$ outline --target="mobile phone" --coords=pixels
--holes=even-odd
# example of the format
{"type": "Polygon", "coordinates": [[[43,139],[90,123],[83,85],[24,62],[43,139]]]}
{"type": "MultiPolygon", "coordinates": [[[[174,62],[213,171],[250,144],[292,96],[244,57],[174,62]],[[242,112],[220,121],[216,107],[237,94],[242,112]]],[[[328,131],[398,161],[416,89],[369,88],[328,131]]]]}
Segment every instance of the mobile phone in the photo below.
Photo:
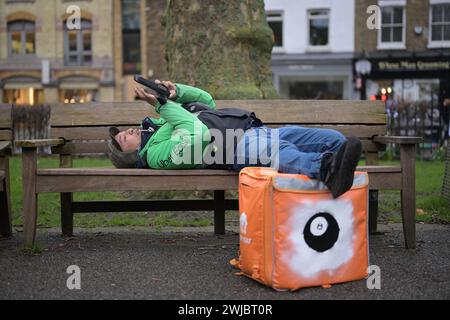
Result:
{"type": "Polygon", "coordinates": [[[162,84],[158,84],[151,80],[146,79],[139,75],[135,75],[134,77],[134,81],[143,85],[144,86],[149,88],[156,92],[158,95],[163,97],[167,99],[170,95],[170,91],[169,90],[166,86],[162,84]]]}

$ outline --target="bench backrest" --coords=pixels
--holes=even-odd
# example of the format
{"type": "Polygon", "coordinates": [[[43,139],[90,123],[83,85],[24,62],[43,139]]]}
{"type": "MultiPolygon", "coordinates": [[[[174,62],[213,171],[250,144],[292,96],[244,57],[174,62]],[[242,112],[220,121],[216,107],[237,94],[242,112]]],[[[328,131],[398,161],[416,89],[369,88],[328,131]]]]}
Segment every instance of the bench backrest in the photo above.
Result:
{"type": "MultiPolygon", "coordinates": [[[[364,152],[375,154],[381,147],[371,141],[373,135],[386,135],[386,115],[384,104],[380,101],[317,100],[222,100],[217,102],[218,108],[237,107],[252,111],[267,125],[271,127],[276,127],[284,125],[296,125],[336,129],[346,135],[354,135],[362,140],[364,152]]],[[[144,102],[139,101],[128,103],[99,103],[77,104],[55,104],[51,106],[51,138],[63,138],[70,142],[63,147],[53,148],[53,153],[68,154],[81,154],[104,153],[107,149],[105,141],[100,141],[108,138],[108,126],[116,126],[123,130],[132,127],[138,127],[145,116],[158,117],[154,109],[144,102]]]]}
{"type": "Polygon", "coordinates": [[[12,106],[9,104],[0,104],[0,141],[11,141],[12,139],[12,106]]]}

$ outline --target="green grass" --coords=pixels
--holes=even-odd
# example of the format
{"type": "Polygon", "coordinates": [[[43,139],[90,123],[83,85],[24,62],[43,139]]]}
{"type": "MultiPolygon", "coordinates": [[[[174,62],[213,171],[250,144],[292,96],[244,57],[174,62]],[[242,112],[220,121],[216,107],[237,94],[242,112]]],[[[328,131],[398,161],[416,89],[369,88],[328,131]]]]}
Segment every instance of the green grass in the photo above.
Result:
{"type": "MultiPolygon", "coordinates": [[[[417,221],[431,223],[450,223],[450,210],[448,202],[441,196],[441,192],[443,181],[445,162],[438,160],[433,161],[416,161],[416,203],[417,211],[416,213],[417,221]]],[[[380,220],[392,222],[401,222],[401,214],[400,191],[386,190],[380,190],[379,195],[379,208],[380,220]]],[[[380,161],[384,165],[399,165],[399,161],[380,161]]]]}
{"type": "MultiPolygon", "coordinates": [[[[152,226],[158,228],[166,226],[177,226],[181,227],[190,226],[206,226],[212,224],[212,214],[208,212],[200,212],[190,213],[186,212],[134,213],[99,213],[75,214],[74,223],[76,227],[123,226],[152,226]]],[[[417,161],[416,169],[417,217],[418,221],[438,223],[450,223],[450,211],[447,202],[440,196],[444,172],[444,161],[417,161]]],[[[78,193],[74,194],[75,201],[103,200],[120,200],[129,199],[138,200],[143,199],[197,197],[203,198],[212,196],[208,193],[196,192],[185,193],[161,192],[135,192],[131,193],[105,192],[96,192],[94,193],[78,193]]],[[[60,211],[59,194],[39,194],[38,225],[42,227],[60,227],[60,211]]],[[[21,163],[20,157],[12,157],[10,162],[13,224],[17,226],[22,224],[22,196],[21,163]]],[[[381,221],[401,222],[400,209],[400,198],[399,191],[379,191],[379,212],[381,221]]],[[[101,167],[110,166],[110,162],[106,159],[81,158],[74,160],[74,167],[101,167]]],[[[45,168],[58,167],[58,159],[51,157],[39,157],[38,168],[45,168]]],[[[399,164],[395,161],[383,161],[379,164],[399,164]]]]}
{"type": "MultiPolygon", "coordinates": [[[[75,214],[74,219],[75,227],[127,226],[152,226],[157,227],[172,226],[187,227],[206,226],[212,224],[211,214],[187,215],[183,215],[183,212],[168,212],[148,213],[144,212],[134,213],[97,213],[75,214]]],[[[41,227],[60,227],[60,211],[59,194],[51,193],[39,194],[38,209],[38,225],[41,227]]],[[[20,157],[12,157],[10,162],[11,190],[13,221],[13,225],[17,226],[22,225],[22,213],[23,207],[22,192],[21,161],[20,157]]],[[[125,192],[121,193],[117,192],[82,192],[74,194],[74,201],[105,200],[122,200],[131,199],[136,200],[152,198],[171,198],[172,194],[169,191],[164,194],[160,192],[135,193],[125,192]]],[[[74,159],[74,167],[107,167],[111,166],[109,159],[84,158],[74,159]]],[[[58,167],[58,159],[53,157],[40,157],[38,161],[38,168],[47,168],[58,167]]]]}

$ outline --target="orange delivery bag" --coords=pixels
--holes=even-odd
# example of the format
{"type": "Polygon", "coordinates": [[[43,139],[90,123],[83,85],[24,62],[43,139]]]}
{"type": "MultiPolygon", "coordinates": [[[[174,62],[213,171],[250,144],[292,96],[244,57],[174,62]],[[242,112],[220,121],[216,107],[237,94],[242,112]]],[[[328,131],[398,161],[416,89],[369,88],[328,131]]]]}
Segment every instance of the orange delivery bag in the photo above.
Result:
{"type": "Polygon", "coordinates": [[[327,287],[332,284],[362,279],[367,276],[368,262],[367,216],[368,212],[368,175],[364,172],[355,172],[352,188],[340,197],[334,199],[325,185],[318,180],[314,180],[302,175],[280,173],[270,168],[248,167],[241,170],[239,177],[240,245],[239,259],[230,262],[241,270],[243,274],[259,282],[278,290],[296,290],[304,287],[319,286],[327,287]]]}

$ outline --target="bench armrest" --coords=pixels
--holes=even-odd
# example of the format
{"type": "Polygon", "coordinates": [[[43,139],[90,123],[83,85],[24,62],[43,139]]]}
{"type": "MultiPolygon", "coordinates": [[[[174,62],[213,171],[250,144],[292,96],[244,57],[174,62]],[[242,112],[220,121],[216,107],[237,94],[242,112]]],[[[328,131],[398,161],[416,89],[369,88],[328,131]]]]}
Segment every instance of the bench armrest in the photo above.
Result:
{"type": "Polygon", "coordinates": [[[402,136],[376,136],[372,138],[375,143],[386,144],[390,143],[397,144],[418,144],[422,142],[423,138],[422,137],[402,136]]]}
{"type": "Polygon", "coordinates": [[[65,142],[65,140],[61,138],[57,138],[59,139],[43,139],[23,140],[16,140],[15,142],[15,146],[24,148],[25,147],[29,148],[33,148],[45,146],[54,146],[63,145],[65,142]]]}
{"type": "Polygon", "coordinates": [[[4,153],[8,151],[11,145],[11,142],[9,141],[0,141],[0,154],[4,153]]]}

